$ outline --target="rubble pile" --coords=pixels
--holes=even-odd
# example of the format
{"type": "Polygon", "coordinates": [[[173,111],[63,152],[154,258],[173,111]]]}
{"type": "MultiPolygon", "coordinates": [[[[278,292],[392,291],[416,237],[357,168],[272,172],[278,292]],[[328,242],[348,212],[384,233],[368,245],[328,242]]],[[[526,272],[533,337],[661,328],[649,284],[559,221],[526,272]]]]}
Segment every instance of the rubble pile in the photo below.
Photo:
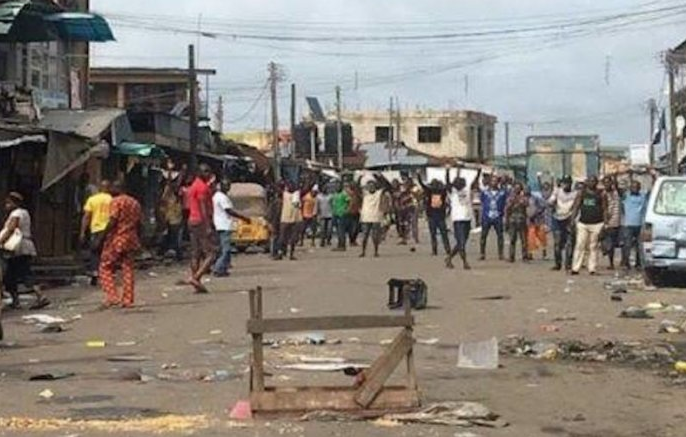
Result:
{"type": "Polygon", "coordinates": [[[678,359],[678,351],[671,343],[663,342],[658,343],[642,342],[626,342],[602,340],[592,344],[586,343],[576,340],[565,340],[557,342],[530,340],[519,336],[514,336],[502,341],[500,345],[501,354],[523,357],[531,357],[536,359],[581,361],[590,362],[609,362],[643,368],[656,369],[661,369],[673,366],[678,359]]]}

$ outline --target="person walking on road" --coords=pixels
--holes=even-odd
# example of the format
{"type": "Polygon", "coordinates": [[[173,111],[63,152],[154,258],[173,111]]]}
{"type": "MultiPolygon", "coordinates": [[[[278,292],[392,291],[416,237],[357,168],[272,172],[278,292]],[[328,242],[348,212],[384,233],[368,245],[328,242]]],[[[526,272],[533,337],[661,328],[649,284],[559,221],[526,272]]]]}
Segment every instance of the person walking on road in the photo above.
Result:
{"type": "MultiPolygon", "coordinates": [[[[460,170],[458,167],[458,173],[452,184],[449,180],[449,171],[446,172],[446,181],[449,192],[450,217],[452,222],[455,242],[455,246],[445,260],[446,267],[450,269],[454,268],[453,259],[458,254],[462,260],[464,270],[470,270],[471,268],[467,260],[466,248],[471,229],[471,223],[473,219],[474,211],[471,188],[467,186],[466,180],[460,176],[460,170]]],[[[475,181],[479,180],[479,174],[477,174],[475,181]]]]}
{"type": "Polygon", "coordinates": [[[36,298],[30,309],[40,309],[49,305],[50,301],[43,296],[38,286],[34,285],[34,278],[31,266],[33,259],[38,255],[32,234],[32,222],[30,214],[24,206],[24,197],[19,193],[11,191],[5,200],[5,209],[8,214],[5,222],[0,232],[0,254],[4,259],[4,265],[2,271],[2,284],[11,297],[10,308],[20,308],[19,293],[19,284],[23,284],[32,291],[36,298]],[[5,246],[12,238],[15,242],[15,247],[9,249],[5,246]],[[15,235],[19,236],[18,241],[15,235]]]}
{"type": "Polygon", "coordinates": [[[194,288],[196,293],[208,293],[207,289],[202,283],[202,277],[209,272],[217,254],[217,249],[215,241],[215,231],[213,227],[213,216],[212,193],[210,186],[213,176],[209,167],[205,164],[201,164],[198,169],[197,175],[188,190],[188,204],[189,210],[188,225],[191,242],[191,276],[188,282],[194,288]]]}
{"type": "Polygon", "coordinates": [[[571,274],[578,275],[583,265],[587,253],[587,265],[590,275],[596,274],[599,251],[599,237],[601,233],[606,219],[607,205],[605,195],[599,190],[597,177],[591,176],[588,180],[584,189],[577,198],[574,205],[574,217],[578,214],[579,218],[577,224],[576,243],[571,274]]]}
{"type": "Polygon", "coordinates": [[[507,191],[500,186],[498,178],[492,175],[489,182],[489,186],[481,192],[480,198],[482,210],[481,215],[481,223],[480,260],[486,260],[486,247],[489,233],[491,229],[495,230],[497,238],[498,254],[500,260],[504,260],[504,248],[503,221],[507,197],[507,191]]]}
{"type": "Polygon", "coordinates": [[[622,217],[622,239],[623,243],[621,264],[624,269],[628,270],[631,268],[630,261],[631,250],[635,250],[635,266],[638,270],[641,265],[639,246],[639,239],[644,216],[648,200],[648,194],[641,191],[641,182],[631,179],[629,192],[624,194],[622,201],[623,216],[622,217]]]}
{"type": "Polygon", "coordinates": [[[282,203],[279,234],[279,253],[276,259],[280,260],[288,253],[290,260],[295,260],[295,247],[300,236],[300,227],[302,223],[301,198],[301,193],[292,182],[287,182],[286,187],[282,195],[282,203]]]}
{"type": "MultiPolygon", "coordinates": [[[[381,176],[374,174],[374,180],[368,182],[362,191],[363,195],[362,200],[361,216],[362,232],[363,234],[361,258],[365,258],[367,249],[369,237],[371,236],[374,249],[374,257],[379,257],[379,247],[383,237],[383,225],[384,217],[387,212],[385,209],[386,206],[384,200],[388,193],[392,188],[391,184],[381,176]]],[[[357,184],[361,184],[361,177],[357,184]]]]}
{"type": "Polygon", "coordinates": [[[303,223],[300,235],[300,247],[304,246],[304,241],[307,236],[306,234],[310,231],[311,247],[316,246],[317,224],[317,201],[318,191],[316,187],[313,187],[302,196],[302,211],[303,223]]]}
{"type": "Polygon", "coordinates": [[[615,270],[615,254],[616,250],[620,245],[620,229],[622,220],[621,213],[621,194],[616,179],[610,176],[604,178],[603,183],[605,190],[605,195],[607,207],[605,221],[605,225],[602,233],[603,237],[602,242],[603,254],[607,256],[609,261],[609,270],[615,270]]]}
{"type": "Polygon", "coordinates": [[[346,241],[348,235],[347,231],[348,227],[347,220],[348,211],[350,203],[350,198],[347,193],[342,184],[339,184],[337,192],[332,196],[331,201],[333,217],[333,224],[336,228],[337,236],[337,247],[333,250],[338,251],[345,251],[347,246],[346,241]]]}
{"type": "Polygon", "coordinates": [[[330,246],[332,239],[332,221],[333,217],[332,204],[332,197],[327,186],[324,186],[322,191],[316,196],[316,218],[318,221],[318,226],[320,234],[320,247],[330,246]]]}
{"type": "Polygon", "coordinates": [[[438,247],[437,234],[440,233],[441,239],[446,256],[449,256],[451,251],[446,224],[447,200],[447,187],[436,179],[432,180],[430,184],[426,185],[418,174],[418,181],[424,192],[426,217],[428,221],[432,252],[433,257],[438,255],[438,247]]]}
{"type": "Polygon", "coordinates": [[[526,262],[529,256],[527,245],[527,212],[529,204],[529,197],[523,187],[522,183],[516,182],[513,186],[512,192],[508,198],[505,211],[505,222],[509,231],[510,236],[509,257],[509,262],[514,263],[516,250],[517,240],[520,241],[522,260],[526,262]]]}
{"type": "Polygon", "coordinates": [[[562,269],[563,263],[566,271],[570,271],[572,267],[572,258],[574,247],[570,233],[573,228],[573,218],[575,201],[578,196],[578,192],[571,187],[573,182],[571,176],[566,176],[561,179],[560,184],[553,192],[551,196],[546,200],[552,209],[552,226],[554,241],[554,253],[555,263],[553,270],[558,271],[562,269]]]}
{"type": "Polygon", "coordinates": [[[218,235],[220,246],[220,252],[214,265],[212,271],[213,275],[217,277],[224,277],[229,276],[229,270],[231,266],[231,259],[232,249],[231,242],[234,229],[233,217],[249,224],[250,219],[234,210],[234,207],[229,195],[231,187],[231,183],[228,179],[224,179],[220,183],[218,188],[212,197],[213,207],[213,221],[214,227],[218,235]]]}
{"type": "Polygon", "coordinates": [[[83,245],[88,241],[89,249],[89,272],[91,276],[91,286],[97,285],[100,256],[102,249],[104,233],[108,223],[110,214],[110,204],[112,200],[112,196],[109,192],[111,183],[107,180],[102,180],[99,186],[99,192],[88,197],[83,208],[83,215],[81,223],[80,240],[83,245]]]}
{"type": "Polygon", "coordinates": [[[100,265],[100,279],[105,296],[104,309],[120,305],[124,308],[131,308],[134,304],[135,272],[135,255],[140,249],[140,231],[142,224],[142,218],[141,207],[138,201],[132,197],[124,193],[123,185],[119,180],[112,184],[111,191],[113,198],[110,204],[110,217],[107,227],[104,232],[104,242],[100,265]],[[116,284],[116,269],[119,264],[121,268],[123,285],[121,298],[118,294],[116,284]]]}

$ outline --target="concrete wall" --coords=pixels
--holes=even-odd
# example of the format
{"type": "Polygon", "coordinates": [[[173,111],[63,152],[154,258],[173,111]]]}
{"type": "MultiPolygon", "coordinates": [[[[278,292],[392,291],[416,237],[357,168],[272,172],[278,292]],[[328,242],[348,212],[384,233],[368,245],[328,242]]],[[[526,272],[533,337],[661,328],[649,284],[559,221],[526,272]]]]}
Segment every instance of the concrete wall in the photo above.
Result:
{"type": "MultiPolygon", "coordinates": [[[[441,157],[459,158],[474,161],[491,159],[494,155],[496,117],[487,114],[469,111],[416,111],[414,112],[401,112],[400,133],[399,139],[395,134],[397,121],[393,121],[394,139],[404,142],[408,147],[432,156],[441,157]],[[420,142],[418,136],[419,128],[424,126],[437,126],[441,128],[441,141],[434,143],[420,142]],[[481,149],[477,142],[481,137],[481,149]]],[[[343,113],[343,121],[352,123],[355,140],[362,143],[376,141],[376,126],[389,126],[389,114],[385,112],[363,112],[361,113],[343,113]]]]}

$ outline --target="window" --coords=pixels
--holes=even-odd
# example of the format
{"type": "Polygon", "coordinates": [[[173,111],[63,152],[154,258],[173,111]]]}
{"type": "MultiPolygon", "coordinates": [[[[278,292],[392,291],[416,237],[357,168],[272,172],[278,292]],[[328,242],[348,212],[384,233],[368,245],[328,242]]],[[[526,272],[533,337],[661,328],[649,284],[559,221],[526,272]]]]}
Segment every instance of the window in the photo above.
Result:
{"type": "Polygon", "coordinates": [[[440,126],[419,126],[418,129],[418,143],[440,143],[442,136],[442,130],[440,126]]]}
{"type": "Polygon", "coordinates": [[[483,126],[479,126],[477,129],[477,157],[480,161],[485,159],[485,155],[484,132],[483,126]]]}
{"type": "Polygon", "coordinates": [[[394,134],[393,129],[388,126],[375,126],[375,142],[379,143],[388,142],[394,139],[390,137],[394,134]],[[390,132],[390,136],[389,135],[390,132]]]}
{"type": "Polygon", "coordinates": [[[677,216],[686,216],[686,182],[682,181],[665,181],[660,187],[659,193],[656,199],[654,209],[655,213],[662,215],[677,216]]]}

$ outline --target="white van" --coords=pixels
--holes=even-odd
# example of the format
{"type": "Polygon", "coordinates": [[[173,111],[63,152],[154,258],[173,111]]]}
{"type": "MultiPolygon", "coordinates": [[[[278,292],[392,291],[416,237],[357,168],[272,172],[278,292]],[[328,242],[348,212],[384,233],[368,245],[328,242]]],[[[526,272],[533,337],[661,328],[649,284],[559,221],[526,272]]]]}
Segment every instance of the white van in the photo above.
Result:
{"type": "Polygon", "coordinates": [[[661,177],[654,183],[647,206],[641,236],[641,252],[647,280],[656,284],[665,279],[665,274],[684,275],[686,278],[686,176],[675,176],[673,177],[661,177]]]}

